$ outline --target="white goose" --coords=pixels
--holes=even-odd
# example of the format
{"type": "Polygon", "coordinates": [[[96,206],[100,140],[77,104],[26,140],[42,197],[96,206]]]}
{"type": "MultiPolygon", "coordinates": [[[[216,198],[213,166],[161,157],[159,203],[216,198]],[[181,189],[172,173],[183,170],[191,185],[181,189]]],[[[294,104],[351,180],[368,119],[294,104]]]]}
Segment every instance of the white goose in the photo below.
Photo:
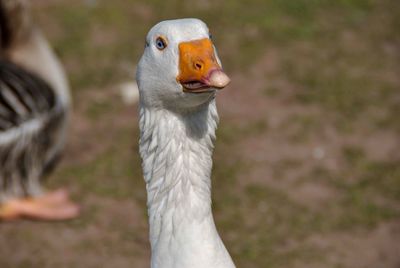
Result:
{"type": "Polygon", "coordinates": [[[78,207],[69,200],[68,193],[64,190],[49,192],[44,191],[42,184],[42,177],[57,161],[63,147],[70,102],[68,84],[62,67],[42,34],[32,23],[26,0],[0,0],[0,150],[0,220],[6,220],[24,217],[45,220],[53,220],[68,219],[78,215],[78,207]]]}
{"type": "Polygon", "coordinates": [[[221,64],[211,40],[207,26],[199,19],[180,19],[160,22],[151,29],[147,36],[145,50],[138,66],[137,74],[140,96],[140,153],[143,161],[142,166],[147,188],[151,251],[151,268],[230,268],[235,267],[215,227],[211,206],[211,183],[212,153],[218,119],[215,97],[217,89],[225,87],[230,81],[227,75],[222,71],[221,64]]]}

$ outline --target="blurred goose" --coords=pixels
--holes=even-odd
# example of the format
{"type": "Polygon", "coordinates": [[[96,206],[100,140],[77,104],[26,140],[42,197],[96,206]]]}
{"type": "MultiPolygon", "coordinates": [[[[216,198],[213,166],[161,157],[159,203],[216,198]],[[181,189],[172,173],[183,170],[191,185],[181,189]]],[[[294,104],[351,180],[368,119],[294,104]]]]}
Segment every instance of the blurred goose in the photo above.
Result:
{"type": "Polygon", "coordinates": [[[151,251],[151,268],[231,268],[235,266],[216,229],[211,208],[211,182],[212,154],[218,117],[215,99],[216,91],[225,87],[231,81],[222,70],[221,64],[211,40],[207,26],[199,19],[181,19],[160,22],[151,29],[147,36],[145,50],[138,65],[137,78],[140,95],[140,153],[143,161],[142,166],[147,190],[151,251]]]}
{"type": "Polygon", "coordinates": [[[59,157],[64,144],[64,140],[70,101],[68,84],[62,67],[39,30],[32,25],[26,0],[0,0],[0,146],[0,220],[5,220],[26,217],[36,219],[51,220],[68,219],[76,216],[79,208],[69,200],[68,193],[64,190],[45,192],[42,186],[42,176],[53,167],[59,157]]]}

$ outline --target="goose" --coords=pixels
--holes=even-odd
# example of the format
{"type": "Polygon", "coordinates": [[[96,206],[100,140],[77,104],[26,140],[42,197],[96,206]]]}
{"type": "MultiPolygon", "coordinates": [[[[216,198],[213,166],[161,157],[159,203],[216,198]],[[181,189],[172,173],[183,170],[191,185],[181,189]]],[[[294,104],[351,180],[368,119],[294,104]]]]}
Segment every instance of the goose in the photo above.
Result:
{"type": "Polygon", "coordinates": [[[205,23],[197,19],[180,19],[163,21],[155,25],[147,34],[144,52],[137,67],[137,79],[139,90],[139,124],[140,132],[139,151],[141,156],[144,179],[146,184],[152,268],[231,268],[235,266],[217,231],[212,214],[211,201],[211,182],[212,154],[216,128],[219,120],[215,99],[217,91],[228,85],[230,79],[222,70],[221,64],[207,27],[205,23]]]}
{"type": "Polygon", "coordinates": [[[69,88],[63,68],[38,28],[32,25],[28,2],[24,0],[0,0],[0,150],[0,220],[11,220],[25,217],[40,220],[56,220],[69,219],[77,216],[79,209],[70,199],[67,190],[46,191],[42,186],[43,176],[55,166],[64,146],[70,103],[69,88]]]}

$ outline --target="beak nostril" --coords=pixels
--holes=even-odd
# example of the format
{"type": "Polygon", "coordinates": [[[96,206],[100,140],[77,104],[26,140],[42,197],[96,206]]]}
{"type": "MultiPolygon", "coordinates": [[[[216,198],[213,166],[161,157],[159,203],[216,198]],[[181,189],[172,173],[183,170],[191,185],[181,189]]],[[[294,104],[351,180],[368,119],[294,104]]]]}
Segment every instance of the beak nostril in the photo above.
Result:
{"type": "Polygon", "coordinates": [[[194,69],[201,70],[202,70],[203,66],[204,65],[200,62],[195,62],[194,67],[196,68],[194,69]]]}

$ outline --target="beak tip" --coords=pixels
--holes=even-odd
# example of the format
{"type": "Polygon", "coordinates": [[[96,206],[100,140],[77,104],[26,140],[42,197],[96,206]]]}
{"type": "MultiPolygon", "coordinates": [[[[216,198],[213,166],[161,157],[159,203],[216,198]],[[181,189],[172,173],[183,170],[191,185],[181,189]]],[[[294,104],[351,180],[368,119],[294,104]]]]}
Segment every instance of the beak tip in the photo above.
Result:
{"type": "Polygon", "coordinates": [[[221,70],[217,70],[212,72],[209,78],[210,84],[210,86],[215,87],[219,89],[221,89],[227,86],[231,81],[231,79],[221,70]]]}

